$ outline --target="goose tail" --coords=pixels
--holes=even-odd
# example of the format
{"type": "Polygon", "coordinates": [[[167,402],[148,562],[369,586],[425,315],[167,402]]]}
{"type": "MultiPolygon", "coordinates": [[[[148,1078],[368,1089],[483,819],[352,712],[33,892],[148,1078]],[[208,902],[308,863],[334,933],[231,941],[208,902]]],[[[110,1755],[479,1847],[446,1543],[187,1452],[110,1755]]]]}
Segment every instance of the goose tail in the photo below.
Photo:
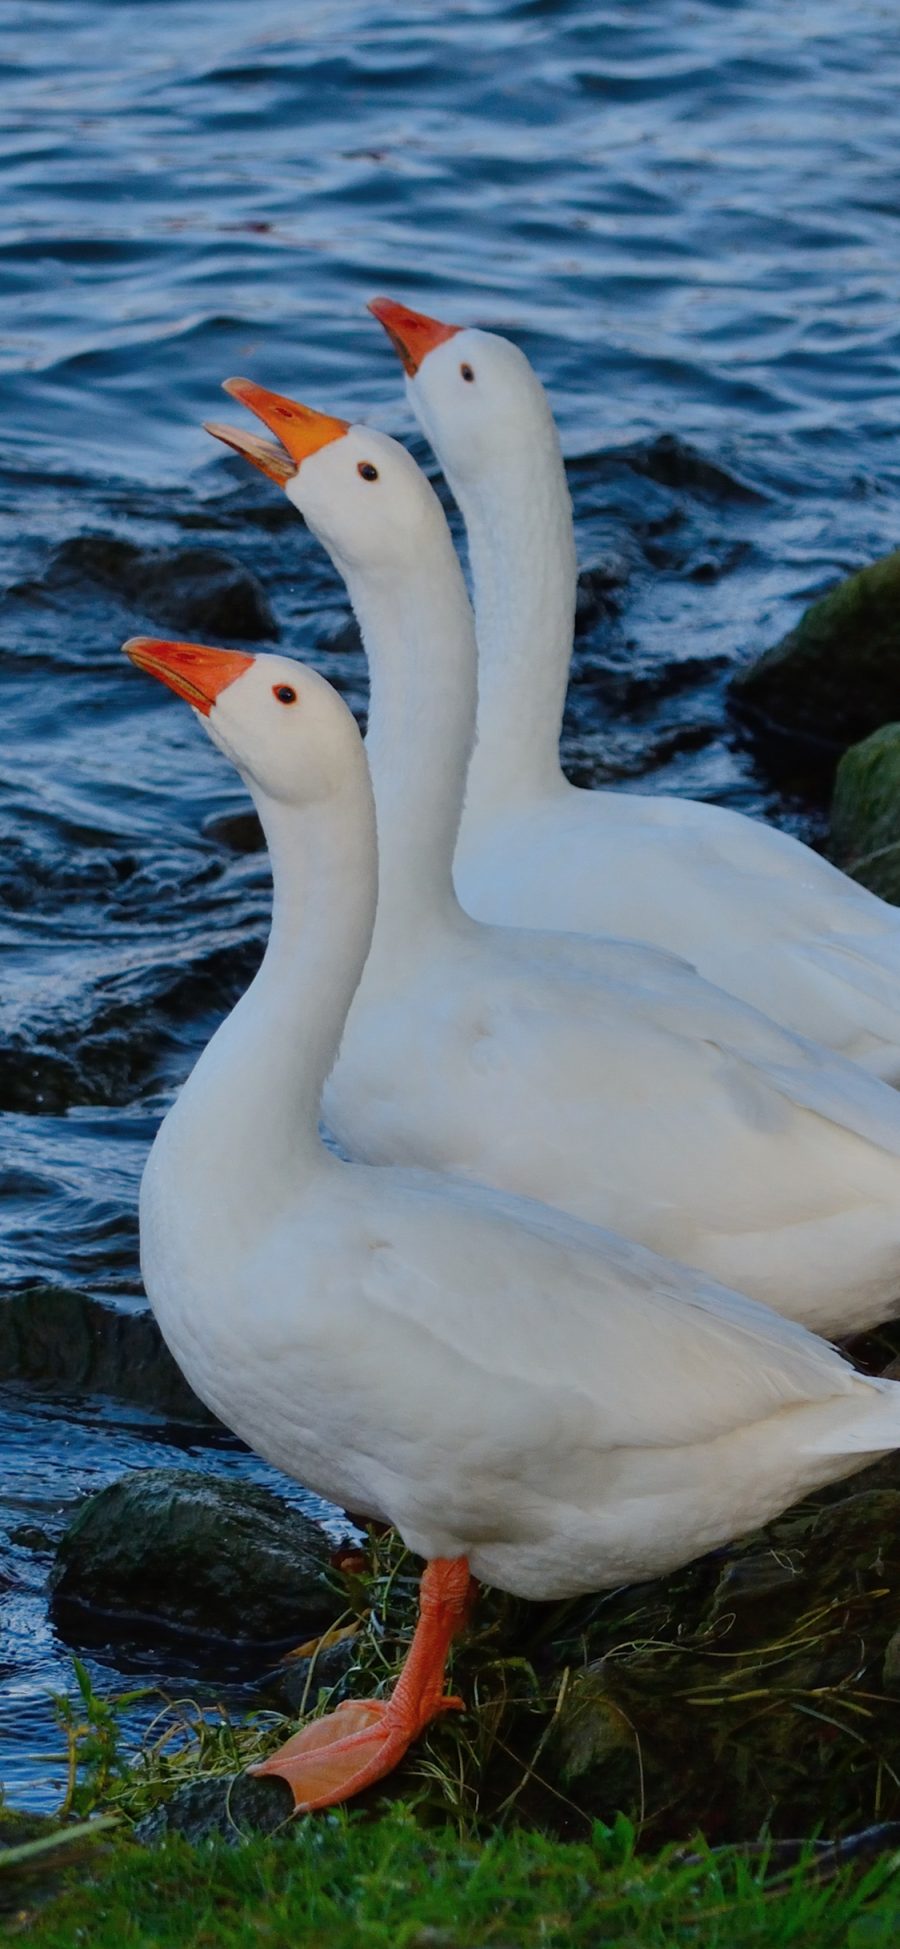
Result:
{"type": "Polygon", "coordinates": [[[843,1412],[829,1417],[829,1425],[814,1436],[810,1443],[810,1452],[822,1455],[881,1455],[900,1448],[900,1383],[892,1380],[859,1376],[860,1388],[841,1404],[843,1412]]]}

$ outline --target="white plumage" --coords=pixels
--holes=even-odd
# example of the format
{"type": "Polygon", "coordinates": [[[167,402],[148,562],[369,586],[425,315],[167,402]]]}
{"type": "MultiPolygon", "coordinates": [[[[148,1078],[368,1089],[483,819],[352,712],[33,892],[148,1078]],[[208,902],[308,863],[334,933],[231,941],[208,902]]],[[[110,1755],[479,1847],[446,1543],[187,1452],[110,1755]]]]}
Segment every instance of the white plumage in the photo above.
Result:
{"type": "Polygon", "coordinates": [[[477,923],[462,911],[452,889],[452,862],[475,714],[475,646],[470,607],[443,512],[424,476],[404,450],[382,433],[329,420],[242,381],[231,388],[280,433],[284,449],[226,429],[229,442],[274,473],[346,578],[370,659],[371,703],[367,743],[377,808],[381,886],[372,947],[324,1100],[328,1121],[349,1152],[373,1162],[423,1164],[534,1197],[638,1239],[824,1331],[843,1334],[893,1314],[900,1289],[900,1096],[853,1065],[789,1033],[664,951],[631,941],[526,931],[477,923]]]}
{"type": "Polygon", "coordinates": [[[428,319],[382,300],[374,307],[396,341],[406,336],[421,355],[406,392],[464,515],[473,574],[479,658],[478,739],[470,770],[456,862],[456,884],[466,910],[487,922],[634,937],[683,954],[707,977],[780,1022],[853,1059],[892,1084],[900,1083],[900,914],[788,834],[723,807],[679,798],[573,788],[560,770],[558,743],[572,643],[577,574],[571,508],[558,437],[544,390],[521,350],[499,335],[471,329],[427,333],[428,319]]]}
{"type": "Polygon", "coordinates": [[[349,712],[322,678],[283,658],[200,650],[136,639],[131,655],[196,703],[208,684],[207,726],[249,784],[271,846],[275,887],[272,936],[258,977],[207,1048],[156,1138],[141,1191],[142,1268],[149,1297],[170,1349],[200,1396],[263,1455],[324,1496],[393,1521],[407,1544],[429,1558],[466,1556],[474,1573],[525,1596],[560,1596],[654,1575],[749,1528],[813,1487],[851,1471],[900,1440],[900,1387],[856,1375],[837,1353],[799,1326],[633,1244],[530,1202],[424,1172],[344,1163],[324,1148],[317,1133],[319,1094],[371,938],[377,858],[370,790],[361,744],[349,712]]]}

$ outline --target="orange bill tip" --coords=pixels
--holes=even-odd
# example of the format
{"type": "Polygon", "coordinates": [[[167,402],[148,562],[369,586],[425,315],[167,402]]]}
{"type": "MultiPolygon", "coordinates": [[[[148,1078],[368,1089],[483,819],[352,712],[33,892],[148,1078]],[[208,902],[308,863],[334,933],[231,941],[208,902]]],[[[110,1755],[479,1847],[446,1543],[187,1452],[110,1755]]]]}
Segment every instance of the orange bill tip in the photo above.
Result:
{"type": "Polygon", "coordinates": [[[298,467],[282,447],[262,436],[218,422],[204,421],[203,428],[215,439],[232,449],[255,466],[265,475],[283,487],[295,476],[298,467]]]}
{"type": "Polygon", "coordinates": [[[254,657],[245,653],[184,642],[135,635],[123,645],[123,653],[139,668],[154,676],[207,717],[219,694],[245,672],[254,663],[254,657]]]}
{"type": "Polygon", "coordinates": [[[296,474],[303,460],[330,443],[342,437],[349,429],[349,422],[315,410],[245,379],[232,378],[224,381],[223,390],[241,402],[277,436],[277,444],[258,435],[213,422],[204,423],[208,432],[240,454],[283,488],[296,474]]]}
{"type": "Polygon", "coordinates": [[[387,298],[379,297],[369,302],[368,309],[381,323],[399,356],[408,376],[414,377],[428,353],[437,345],[453,337],[462,327],[444,323],[387,298]]]}

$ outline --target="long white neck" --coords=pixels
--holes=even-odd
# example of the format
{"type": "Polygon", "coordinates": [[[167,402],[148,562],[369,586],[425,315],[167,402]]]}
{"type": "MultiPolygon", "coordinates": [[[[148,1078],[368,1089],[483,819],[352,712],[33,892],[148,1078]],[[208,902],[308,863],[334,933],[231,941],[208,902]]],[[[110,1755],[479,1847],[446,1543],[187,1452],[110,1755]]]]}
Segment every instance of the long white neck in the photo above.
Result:
{"type": "Polygon", "coordinates": [[[273,918],[269,941],[257,976],[203,1053],[163,1127],[161,1149],[181,1207],[195,1206],[208,1225],[210,1212],[220,1214],[223,1227],[242,1227],[241,1213],[251,1214],[254,1225],[325,1158],[318,1134],[321,1092],[333,1062],[371,940],[377,893],[377,863],[374,810],[364,753],[358,746],[356,763],[332,797],[298,809],[253,792],[272,858],[273,918]]]}
{"type": "Polygon", "coordinates": [[[437,517],[429,526],[416,568],[399,574],[388,568],[376,575],[342,568],[366,646],[370,675],[370,707],[366,745],[375,796],[379,861],[379,898],[371,965],[386,964],[401,943],[410,944],[437,925],[462,923],[453,887],[452,869],[474,729],[477,675],[474,624],[464,581],[442,510],[435,500],[437,517]]]}
{"type": "Polygon", "coordinates": [[[547,408],[548,424],[530,447],[528,459],[499,460],[489,478],[475,484],[449,479],[465,521],[474,592],[478,653],[477,741],[469,770],[466,817],[561,787],[559,742],[573,638],[576,586],[576,561],[571,504],[558,438],[547,408]]]}

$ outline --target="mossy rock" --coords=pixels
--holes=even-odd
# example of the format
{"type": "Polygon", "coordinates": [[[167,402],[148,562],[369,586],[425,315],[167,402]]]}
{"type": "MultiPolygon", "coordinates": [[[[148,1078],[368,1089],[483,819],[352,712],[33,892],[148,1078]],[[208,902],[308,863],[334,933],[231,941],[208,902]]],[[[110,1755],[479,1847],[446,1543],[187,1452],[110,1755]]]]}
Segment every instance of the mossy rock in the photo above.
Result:
{"type": "Polygon", "coordinates": [[[794,629],[732,680],[733,699],[778,727],[842,750],[900,716],[900,551],[896,551],[848,577],[807,609],[794,629]]]}
{"type": "Polygon", "coordinates": [[[886,724],[844,754],[837,769],[831,815],[831,856],[839,866],[885,900],[900,905],[900,723],[886,724]]]}
{"type": "Polygon", "coordinates": [[[310,1637],[333,1623],[345,1600],[332,1572],[329,1539],[315,1523],[266,1488],[195,1471],[159,1468],[133,1472],[92,1496],[80,1507],[60,1542],[52,1578],[54,1613],[65,1623],[90,1614],[128,1626],[244,1645],[283,1645],[310,1637]]]}
{"type": "Polygon", "coordinates": [[[878,1818],[900,1818],[900,1699],[896,1698],[900,1615],[900,1491],[876,1488],[827,1507],[794,1512],[718,1564],[711,1559],[685,1573],[670,1613],[665,1612],[665,1585],[648,1592],[643,1619],[632,1617],[629,1636],[617,1639],[614,1618],[604,1620],[608,1649],[570,1679],[561,1699],[545,1767],[580,1807],[607,1820],[618,1809],[643,1822],[655,1839],[683,1837],[699,1827],[713,1840],[751,1839],[767,1826],[776,1835],[851,1832],[878,1818]]]}

